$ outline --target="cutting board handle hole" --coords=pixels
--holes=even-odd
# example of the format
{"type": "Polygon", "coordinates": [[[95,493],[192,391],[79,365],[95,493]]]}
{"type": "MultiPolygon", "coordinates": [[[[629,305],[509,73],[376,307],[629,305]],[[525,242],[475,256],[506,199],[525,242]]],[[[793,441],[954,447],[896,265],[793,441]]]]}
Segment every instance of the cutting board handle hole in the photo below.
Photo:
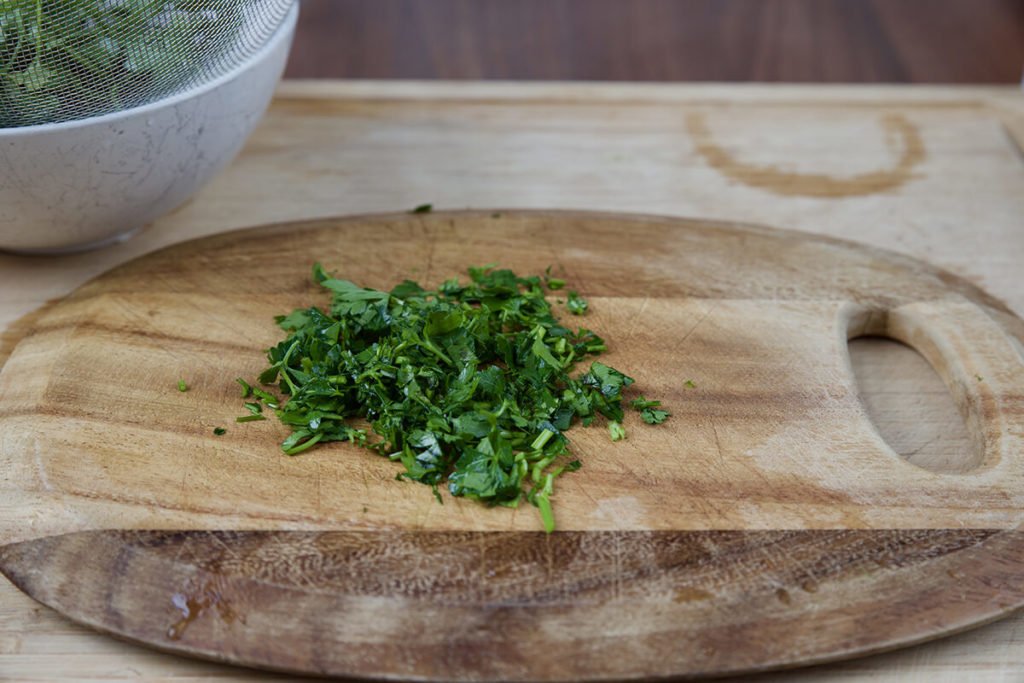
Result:
{"type": "Polygon", "coordinates": [[[890,338],[877,336],[857,336],[848,341],[849,355],[861,403],[878,432],[891,449],[913,464],[933,472],[947,474],[963,474],[982,465],[983,454],[971,438],[960,409],[934,367],[912,347],[890,338]]]}

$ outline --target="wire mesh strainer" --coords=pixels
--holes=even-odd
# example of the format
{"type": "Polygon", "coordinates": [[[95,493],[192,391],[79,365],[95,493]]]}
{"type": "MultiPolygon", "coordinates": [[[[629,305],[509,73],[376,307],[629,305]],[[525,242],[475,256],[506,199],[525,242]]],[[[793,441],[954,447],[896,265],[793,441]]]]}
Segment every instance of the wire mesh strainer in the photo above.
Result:
{"type": "Polygon", "coordinates": [[[281,24],[294,0],[0,0],[0,128],[62,122],[101,115],[147,104],[204,83],[233,69],[258,51],[281,24]]]}

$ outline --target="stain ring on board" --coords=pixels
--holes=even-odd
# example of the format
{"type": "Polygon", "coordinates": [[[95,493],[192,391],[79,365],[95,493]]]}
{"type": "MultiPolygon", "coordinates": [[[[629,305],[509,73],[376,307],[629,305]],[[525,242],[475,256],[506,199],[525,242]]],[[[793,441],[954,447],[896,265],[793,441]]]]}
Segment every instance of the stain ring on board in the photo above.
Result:
{"type": "Polygon", "coordinates": [[[913,169],[925,159],[926,153],[919,131],[907,118],[900,114],[891,114],[882,117],[880,122],[888,140],[892,137],[903,140],[899,159],[891,168],[856,174],[846,177],[836,177],[820,173],[802,173],[786,171],[776,165],[744,163],[715,141],[702,113],[692,112],[686,116],[686,127],[695,144],[695,148],[708,164],[727,177],[746,185],[785,196],[802,196],[824,198],[836,198],[868,195],[890,191],[901,186],[914,177],[913,169]]]}

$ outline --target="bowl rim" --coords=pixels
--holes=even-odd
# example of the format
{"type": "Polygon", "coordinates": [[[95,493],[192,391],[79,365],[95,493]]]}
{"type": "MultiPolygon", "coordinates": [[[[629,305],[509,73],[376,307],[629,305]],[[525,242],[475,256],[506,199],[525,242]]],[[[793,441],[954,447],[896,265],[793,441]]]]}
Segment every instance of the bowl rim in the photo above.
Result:
{"type": "Polygon", "coordinates": [[[293,0],[287,14],[266,42],[254,53],[230,70],[208,81],[166,97],[143,105],[105,114],[59,122],[38,124],[27,126],[0,127],[0,138],[21,136],[39,133],[63,131],[86,126],[111,123],[134,116],[153,112],[199,96],[232,80],[256,64],[264,60],[283,42],[289,40],[297,22],[300,2],[293,0]]]}

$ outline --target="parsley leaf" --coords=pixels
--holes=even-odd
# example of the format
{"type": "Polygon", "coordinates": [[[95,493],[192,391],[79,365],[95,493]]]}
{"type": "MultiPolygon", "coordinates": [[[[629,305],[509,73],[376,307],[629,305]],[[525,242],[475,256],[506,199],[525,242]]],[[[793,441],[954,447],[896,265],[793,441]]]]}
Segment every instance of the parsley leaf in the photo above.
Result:
{"type": "Polygon", "coordinates": [[[660,410],[649,408],[641,411],[641,416],[644,422],[651,424],[661,424],[671,413],[665,410],[660,410]]]}
{"type": "Polygon", "coordinates": [[[568,310],[575,315],[583,315],[588,307],[588,303],[580,297],[577,292],[570,290],[566,305],[568,310]]]}
{"type": "Polygon", "coordinates": [[[613,441],[618,441],[626,438],[626,432],[620,423],[610,422],[608,426],[612,442],[613,441]]]}
{"type": "Polygon", "coordinates": [[[662,402],[655,400],[650,401],[646,400],[642,394],[639,398],[632,401],[631,407],[641,413],[641,417],[643,421],[649,424],[659,424],[665,421],[666,418],[671,415],[670,411],[656,409],[662,402]]]}

